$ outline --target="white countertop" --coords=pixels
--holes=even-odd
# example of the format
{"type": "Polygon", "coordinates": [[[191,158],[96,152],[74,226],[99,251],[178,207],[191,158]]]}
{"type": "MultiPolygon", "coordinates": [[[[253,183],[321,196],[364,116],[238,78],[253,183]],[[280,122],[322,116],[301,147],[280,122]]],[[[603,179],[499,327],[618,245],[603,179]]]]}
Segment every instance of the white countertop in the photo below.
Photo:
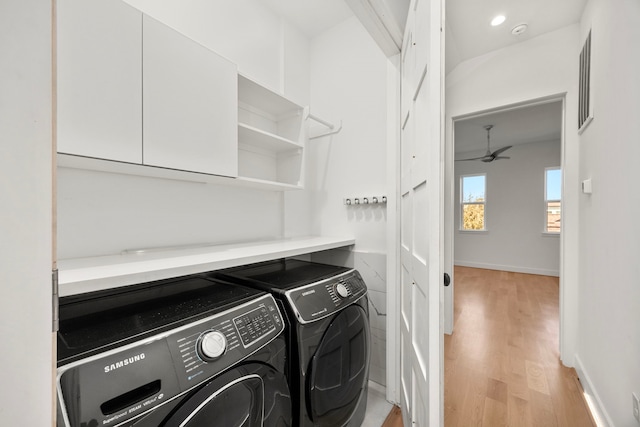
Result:
{"type": "Polygon", "coordinates": [[[351,238],[342,238],[308,236],[294,238],[235,244],[146,251],[142,253],[131,253],[116,255],[58,260],[59,280],[59,293],[61,297],[75,294],[119,287],[134,284],[232,267],[247,264],[294,256],[346,246],[353,245],[356,241],[351,238]]]}

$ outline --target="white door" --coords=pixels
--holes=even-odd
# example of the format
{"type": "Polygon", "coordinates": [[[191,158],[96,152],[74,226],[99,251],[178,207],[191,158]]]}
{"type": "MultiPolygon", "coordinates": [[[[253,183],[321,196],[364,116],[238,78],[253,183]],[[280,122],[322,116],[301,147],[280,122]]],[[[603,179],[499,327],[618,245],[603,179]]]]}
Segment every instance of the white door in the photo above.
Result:
{"type": "Polygon", "coordinates": [[[442,196],[441,181],[442,119],[441,0],[415,0],[411,3],[402,55],[402,86],[401,90],[402,128],[401,135],[400,262],[400,338],[401,404],[405,426],[427,427],[442,425],[442,326],[440,305],[443,297],[442,274],[442,196]]]}
{"type": "Polygon", "coordinates": [[[52,132],[52,2],[40,0],[1,0],[0,5],[0,115],[0,197],[2,209],[2,220],[0,224],[0,334],[3,349],[0,353],[0,363],[2,367],[0,424],[4,426],[53,426],[53,380],[54,354],[52,343],[52,293],[51,280],[52,258],[52,132]]]}

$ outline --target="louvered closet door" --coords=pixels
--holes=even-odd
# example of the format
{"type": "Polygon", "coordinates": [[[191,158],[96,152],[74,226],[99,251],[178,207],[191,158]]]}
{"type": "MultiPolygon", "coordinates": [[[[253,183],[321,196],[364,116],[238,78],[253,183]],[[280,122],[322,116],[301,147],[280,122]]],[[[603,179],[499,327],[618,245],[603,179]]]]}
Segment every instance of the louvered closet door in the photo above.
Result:
{"type": "Polygon", "coordinates": [[[441,378],[442,341],[440,332],[441,258],[440,244],[441,200],[440,158],[441,140],[440,38],[440,0],[414,0],[411,4],[402,56],[402,71],[401,192],[400,218],[401,222],[401,296],[400,300],[401,388],[401,404],[405,426],[423,427],[440,425],[442,399],[441,378]],[[438,16],[434,27],[431,16],[438,16]]]}

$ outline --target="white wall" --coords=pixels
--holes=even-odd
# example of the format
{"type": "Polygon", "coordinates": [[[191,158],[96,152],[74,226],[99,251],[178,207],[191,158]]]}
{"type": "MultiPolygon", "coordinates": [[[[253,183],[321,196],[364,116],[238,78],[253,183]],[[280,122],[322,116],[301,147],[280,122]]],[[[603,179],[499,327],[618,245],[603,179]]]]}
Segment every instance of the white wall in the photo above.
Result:
{"type": "MultiPolygon", "coordinates": [[[[638,171],[640,123],[640,50],[637,45],[640,38],[640,3],[636,0],[590,0],[582,18],[579,50],[588,30],[592,27],[592,84],[594,120],[580,137],[580,179],[592,178],[593,195],[580,195],[581,218],[580,223],[581,243],[580,256],[580,330],[578,352],[579,368],[598,399],[610,426],[623,427],[639,426],[632,414],[631,392],[640,393],[640,256],[640,193],[636,181],[638,171]]],[[[571,122],[572,132],[576,126],[571,122]]]]}
{"type": "Polygon", "coordinates": [[[356,251],[382,252],[386,250],[385,228],[386,212],[384,205],[356,206],[347,207],[343,203],[343,198],[386,193],[386,107],[387,59],[355,17],[347,20],[312,40],[311,47],[311,110],[313,114],[335,123],[343,122],[342,132],[330,137],[310,141],[308,145],[309,167],[309,189],[314,193],[313,202],[314,219],[311,230],[316,234],[327,235],[353,235],[356,240],[356,251]]]}
{"type": "MultiPolygon", "coordinates": [[[[577,103],[577,52],[579,28],[576,24],[461,63],[446,77],[446,143],[449,154],[453,144],[451,131],[453,118],[505,106],[524,103],[530,100],[565,94],[565,113],[567,126],[575,122],[577,103]]],[[[563,159],[563,231],[561,239],[561,345],[560,354],[564,363],[572,367],[577,343],[578,259],[579,245],[578,222],[578,172],[579,150],[577,132],[565,130],[562,157],[563,159]]],[[[453,199],[445,200],[445,217],[453,219],[453,199]]],[[[446,188],[453,189],[452,175],[447,175],[446,188]]],[[[452,301],[451,286],[445,292],[445,297],[452,301]]],[[[448,227],[446,233],[453,233],[448,227]]]]}
{"type": "Polygon", "coordinates": [[[53,418],[53,371],[51,272],[52,265],[52,151],[51,2],[47,0],[10,0],[0,2],[0,195],[2,207],[0,258],[0,336],[2,340],[0,363],[2,367],[0,423],[7,426],[50,426],[53,418]]]}
{"type": "Polygon", "coordinates": [[[126,250],[165,247],[194,244],[218,244],[282,237],[282,193],[247,189],[239,187],[207,184],[60,168],[58,174],[58,207],[59,259],[116,254],[126,250]]]}
{"type": "Polygon", "coordinates": [[[509,160],[500,160],[489,163],[479,162],[457,162],[455,168],[456,201],[460,201],[460,175],[486,173],[486,199],[485,217],[487,232],[460,232],[460,203],[455,204],[454,226],[456,230],[454,242],[456,265],[526,273],[558,276],[560,256],[559,236],[544,234],[546,205],[544,199],[545,167],[559,167],[561,160],[561,147],[560,140],[516,145],[508,151],[509,160]]]}
{"type": "MultiPolygon", "coordinates": [[[[129,249],[208,243],[217,244],[307,234],[311,228],[306,192],[286,196],[278,192],[245,189],[233,186],[213,185],[66,169],[60,169],[59,188],[59,259],[112,254],[129,249]]],[[[132,5],[238,64],[240,72],[303,105],[309,105],[309,39],[257,0],[223,1],[192,0],[188,5],[180,1],[126,0],[132,5]]]]}
{"type": "Polygon", "coordinates": [[[386,227],[387,212],[385,205],[345,206],[342,198],[387,194],[387,59],[355,17],[339,24],[311,41],[311,113],[335,123],[342,120],[343,130],[336,135],[310,141],[308,145],[309,174],[307,175],[312,217],[311,233],[325,235],[351,235],[357,241],[353,252],[335,251],[313,255],[315,261],[353,266],[360,271],[369,289],[373,350],[371,364],[370,379],[382,384],[386,382],[386,227]]]}

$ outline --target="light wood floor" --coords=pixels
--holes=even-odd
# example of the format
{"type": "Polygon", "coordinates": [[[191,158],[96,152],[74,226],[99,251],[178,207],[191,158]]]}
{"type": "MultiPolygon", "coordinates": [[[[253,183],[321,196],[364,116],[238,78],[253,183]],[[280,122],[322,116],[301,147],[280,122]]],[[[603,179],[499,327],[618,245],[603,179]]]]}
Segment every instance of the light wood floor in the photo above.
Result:
{"type": "MultiPolygon", "coordinates": [[[[555,426],[560,427],[595,427],[582,396],[582,391],[574,369],[564,367],[559,360],[558,341],[558,315],[559,309],[558,278],[461,267],[455,267],[454,335],[445,335],[445,427],[521,427],[555,426]]],[[[402,427],[401,410],[394,406],[382,427],[402,427]]]]}
{"type": "Polygon", "coordinates": [[[398,406],[394,406],[385,420],[382,427],[403,427],[402,419],[401,410],[398,406]]]}
{"type": "Polygon", "coordinates": [[[465,426],[508,427],[530,426],[589,427],[594,425],[583,399],[581,388],[574,369],[564,367],[559,360],[558,329],[559,295],[557,278],[489,270],[455,267],[454,314],[454,334],[445,336],[445,427],[465,426]]]}

